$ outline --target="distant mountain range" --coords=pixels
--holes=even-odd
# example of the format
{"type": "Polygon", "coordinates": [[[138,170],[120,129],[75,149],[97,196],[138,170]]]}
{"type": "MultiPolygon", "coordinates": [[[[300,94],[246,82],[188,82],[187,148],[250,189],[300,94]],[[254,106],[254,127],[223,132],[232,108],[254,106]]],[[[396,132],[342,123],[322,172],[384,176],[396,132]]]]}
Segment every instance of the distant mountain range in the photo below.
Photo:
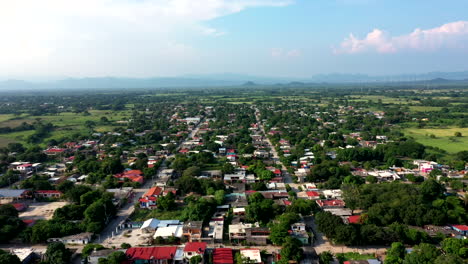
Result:
{"type": "Polygon", "coordinates": [[[54,81],[33,82],[21,80],[10,80],[0,81],[0,89],[5,90],[51,89],[98,89],[137,88],[190,87],[252,86],[263,85],[279,85],[296,86],[328,83],[332,84],[355,83],[373,83],[375,82],[382,83],[418,82],[443,83],[466,81],[468,82],[468,71],[462,72],[435,72],[420,74],[394,75],[388,76],[374,76],[362,74],[339,74],[339,73],[320,75],[315,75],[309,78],[264,77],[258,76],[226,73],[209,75],[189,75],[178,77],[133,78],[107,77],[85,78],[70,78],[54,81]]]}

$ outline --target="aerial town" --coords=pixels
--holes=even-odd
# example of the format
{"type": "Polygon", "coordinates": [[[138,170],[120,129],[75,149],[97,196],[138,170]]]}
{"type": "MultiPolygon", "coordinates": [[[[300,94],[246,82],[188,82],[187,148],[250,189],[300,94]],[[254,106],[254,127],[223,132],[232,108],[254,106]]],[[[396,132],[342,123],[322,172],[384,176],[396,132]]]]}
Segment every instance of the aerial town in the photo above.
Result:
{"type": "Polygon", "coordinates": [[[0,0],[0,264],[468,264],[468,0],[64,0],[0,0]]]}
{"type": "Polygon", "coordinates": [[[464,263],[468,256],[467,196],[468,151],[466,106],[467,90],[443,86],[431,91],[394,87],[383,90],[365,91],[343,88],[316,88],[290,87],[278,92],[276,86],[253,90],[248,87],[238,87],[236,92],[224,87],[205,96],[205,89],[139,91],[126,95],[115,92],[89,94],[70,92],[64,95],[52,92],[36,97],[25,95],[6,95],[0,101],[0,185],[0,217],[1,263],[210,263],[214,264],[277,263],[464,263]],[[419,262],[424,258],[433,258],[428,262],[419,262]],[[423,100],[413,100],[417,94],[423,100]],[[440,96],[449,92],[451,97],[440,96]]]}

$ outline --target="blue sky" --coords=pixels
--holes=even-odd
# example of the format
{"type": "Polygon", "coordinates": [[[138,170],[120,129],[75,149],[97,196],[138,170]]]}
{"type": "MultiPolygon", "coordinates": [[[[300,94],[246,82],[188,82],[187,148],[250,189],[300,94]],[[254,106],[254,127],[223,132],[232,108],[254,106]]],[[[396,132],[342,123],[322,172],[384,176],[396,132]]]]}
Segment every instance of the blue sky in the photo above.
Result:
{"type": "Polygon", "coordinates": [[[363,73],[376,75],[425,72],[432,71],[468,71],[468,0],[410,0],[182,0],[16,0],[0,2],[0,78],[44,78],[110,76],[143,77],[156,76],[177,76],[191,74],[236,73],[266,76],[306,78],[315,74],[338,73],[363,73]]]}

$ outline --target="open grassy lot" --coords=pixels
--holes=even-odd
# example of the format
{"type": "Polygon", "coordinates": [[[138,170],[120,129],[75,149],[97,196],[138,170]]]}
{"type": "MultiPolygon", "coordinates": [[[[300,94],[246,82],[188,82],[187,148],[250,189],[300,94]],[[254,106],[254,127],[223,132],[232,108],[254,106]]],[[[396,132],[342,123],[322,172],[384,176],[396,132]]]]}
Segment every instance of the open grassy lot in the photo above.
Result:
{"type": "Polygon", "coordinates": [[[409,106],[410,111],[415,112],[430,112],[439,111],[443,108],[442,107],[424,106],[409,106]]]}
{"type": "Polygon", "coordinates": [[[376,257],[372,254],[360,254],[356,252],[349,252],[347,253],[340,253],[336,255],[339,256],[343,259],[346,260],[364,260],[373,259],[376,257]]]}
{"type": "Polygon", "coordinates": [[[373,95],[351,95],[353,96],[349,96],[349,101],[356,102],[366,102],[368,101],[377,102],[380,100],[385,104],[401,104],[418,103],[417,101],[409,100],[406,98],[395,98],[383,96],[373,95]]]}
{"type": "Polygon", "coordinates": [[[35,132],[31,130],[32,131],[25,131],[9,133],[4,134],[0,134],[0,147],[4,147],[5,146],[9,143],[14,142],[24,142],[28,136],[32,135],[35,132]]]}
{"type": "Polygon", "coordinates": [[[465,150],[468,150],[468,128],[458,128],[455,127],[451,128],[425,128],[421,129],[415,128],[409,128],[402,130],[406,135],[412,137],[417,141],[422,144],[429,146],[437,147],[441,149],[445,150],[450,153],[454,153],[465,150]],[[463,136],[461,137],[456,137],[453,135],[457,132],[461,132],[463,136]],[[433,134],[435,138],[431,137],[433,134]]]}
{"type": "Polygon", "coordinates": [[[6,147],[9,143],[13,143],[17,141],[8,138],[4,138],[0,137],[0,148],[2,147],[6,147]]]}
{"type": "Polygon", "coordinates": [[[179,220],[181,219],[182,209],[178,208],[176,210],[170,211],[161,211],[157,209],[152,210],[142,209],[138,209],[132,214],[131,219],[134,221],[144,221],[150,218],[156,218],[162,220],[179,220]]]}
{"type": "MultiPolygon", "coordinates": [[[[51,123],[58,128],[53,131],[49,136],[44,139],[44,143],[51,139],[58,139],[73,135],[73,134],[87,131],[85,124],[86,121],[93,121],[98,125],[94,128],[99,132],[103,132],[112,131],[116,121],[129,119],[131,115],[130,111],[93,110],[89,110],[89,115],[85,115],[81,113],[64,112],[56,115],[33,116],[25,115],[20,116],[6,115],[0,115],[0,127],[16,127],[22,124],[23,122],[32,123],[38,120],[51,123]],[[106,117],[109,121],[109,123],[100,123],[102,117],[106,117]]],[[[35,132],[31,130],[29,131],[25,131],[1,134],[0,135],[0,147],[3,147],[12,142],[19,142],[25,144],[26,138],[35,132]]]]}
{"type": "Polygon", "coordinates": [[[9,120],[14,117],[12,114],[0,114],[0,122],[6,121],[9,120]]]}

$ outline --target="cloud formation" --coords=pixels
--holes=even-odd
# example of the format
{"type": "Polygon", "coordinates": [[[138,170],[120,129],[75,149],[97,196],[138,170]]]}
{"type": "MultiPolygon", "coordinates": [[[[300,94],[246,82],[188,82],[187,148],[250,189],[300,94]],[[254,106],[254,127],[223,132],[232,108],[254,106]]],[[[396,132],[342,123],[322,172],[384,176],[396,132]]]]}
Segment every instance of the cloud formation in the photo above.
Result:
{"type": "MultiPolygon", "coordinates": [[[[130,72],[126,73],[124,64],[150,58],[156,59],[168,69],[172,64],[177,67],[181,60],[191,59],[190,53],[195,51],[183,40],[194,35],[217,37],[226,34],[224,30],[211,27],[208,22],[217,18],[240,12],[246,9],[256,7],[281,7],[291,4],[293,0],[206,0],[200,1],[186,0],[28,0],[16,0],[12,1],[0,1],[0,73],[20,74],[25,71],[37,72],[46,70],[45,63],[49,71],[58,71],[62,74],[77,74],[88,75],[84,70],[84,65],[94,65],[97,74],[105,73],[102,68],[108,67],[107,74],[133,74],[130,72]],[[120,59],[124,54],[129,57],[120,59]],[[174,56],[169,59],[168,54],[174,56]],[[85,60],[94,60],[92,63],[85,60]],[[64,72],[65,68],[70,72],[64,72]]],[[[149,68],[144,74],[152,75],[149,68]]],[[[168,71],[159,74],[172,74],[168,71]]],[[[127,66],[132,70],[135,66],[127,66]]]]}
{"type": "Polygon", "coordinates": [[[446,49],[468,49],[467,40],[468,42],[468,21],[459,21],[445,24],[439,27],[423,30],[418,28],[409,34],[392,37],[386,32],[379,29],[375,29],[369,33],[364,39],[359,39],[352,34],[342,42],[339,48],[335,48],[334,52],[338,54],[346,53],[350,54],[367,52],[388,53],[395,53],[400,51],[409,50],[428,52],[446,49]]]}

